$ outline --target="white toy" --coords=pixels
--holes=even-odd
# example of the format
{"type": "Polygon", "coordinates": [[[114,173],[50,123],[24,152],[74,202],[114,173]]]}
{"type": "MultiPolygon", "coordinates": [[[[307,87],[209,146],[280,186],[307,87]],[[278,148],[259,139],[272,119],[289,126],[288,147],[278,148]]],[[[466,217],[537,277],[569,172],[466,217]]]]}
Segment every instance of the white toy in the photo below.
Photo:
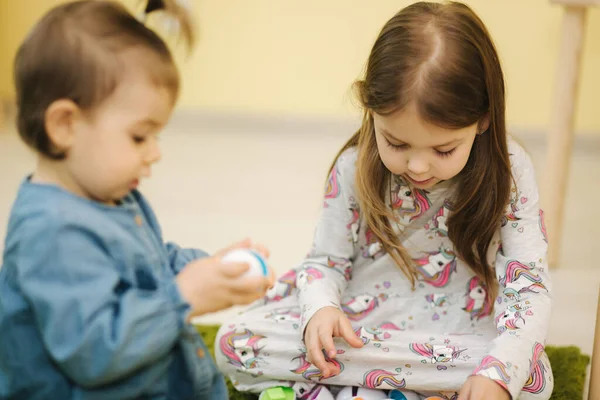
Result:
{"type": "Polygon", "coordinates": [[[421,396],[411,391],[405,390],[393,390],[388,394],[388,398],[392,400],[420,400],[421,396]]]}
{"type": "Polygon", "coordinates": [[[228,263],[247,263],[249,266],[249,270],[242,276],[268,276],[269,272],[268,271],[267,263],[264,257],[255,251],[248,249],[236,249],[227,253],[222,259],[223,262],[228,263]]]}
{"type": "Polygon", "coordinates": [[[356,400],[360,399],[365,400],[384,400],[388,398],[385,391],[381,390],[372,389],[356,387],[345,387],[337,394],[336,400],[356,400]]]}

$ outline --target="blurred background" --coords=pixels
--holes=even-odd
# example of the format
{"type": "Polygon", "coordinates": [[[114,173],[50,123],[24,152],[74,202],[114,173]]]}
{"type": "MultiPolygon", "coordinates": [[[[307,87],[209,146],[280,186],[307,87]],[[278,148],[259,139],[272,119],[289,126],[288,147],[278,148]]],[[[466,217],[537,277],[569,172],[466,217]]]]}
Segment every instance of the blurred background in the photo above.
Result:
{"type": "MultiPolygon", "coordinates": [[[[371,46],[383,24],[410,1],[388,0],[190,0],[198,22],[199,44],[189,59],[175,49],[182,72],[182,94],[174,117],[162,136],[163,159],[142,189],[154,204],[166,237],[188,246],[197,246],[213,251],[247,235],[270,246],[272,253],[271,263],[280,274],[300,261],[310,247],[314,226],[319,213],[327,168],[339,148],[357,128],[361,112],[352,98],[351,83],[361,76],[371,46]]],[[[600,194],[600,107],[597,100],[600,84],[600,8],[590,10],[586,28],[575,126],[576,130],[567,199],[561,258],[554,272],[556,299],[549,343],[577,345],[590,355],[600,272],[595,262],[600,214],[597,200],[600,194]]],[[[487,25],[497,45],[506,76],[508,91],[508,122],[511,132],[520,139],[534,158],[539,180],[544,177],[544,157],[556,79],[562,8],[544,0],[467,0],[487,25]]],[[[34,23],[60,0],[0,0],[0,96],[8,110],[0,136],[0,173],[3,177],[0,198],[0,236],[4,237],[7,218],[18,185],[33,166],[33,156],[21,145],[11,120],[10,105],[13,97],[12,62],[16,49],[34,23]]],[[[203,318],[208,322],[221,322],[237,309],[203,318]]],[[[136,1],[124,1],[133,9],[136,1]]]]}

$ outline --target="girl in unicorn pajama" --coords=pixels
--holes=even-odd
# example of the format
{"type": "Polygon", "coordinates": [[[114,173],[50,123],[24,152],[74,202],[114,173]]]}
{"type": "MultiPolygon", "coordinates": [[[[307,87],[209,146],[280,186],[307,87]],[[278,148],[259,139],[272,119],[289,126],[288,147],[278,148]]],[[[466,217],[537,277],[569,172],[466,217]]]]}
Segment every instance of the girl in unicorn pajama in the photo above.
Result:
{"type": "Polygon", "coordinates": [[[483,23],[467,6],[457,3],[416,3],[402,10],[385,25],[371,52],[364,79],[355,84],[365,112],[362,126],[338,154],[329,174],[323,208],[310,253],[302,263],[284,275],[266,298],[221,328],[216,355],[218,364],[239,390],[257,392],[277,386],[292,387],[298,398],[315,398],[347,386],[386,390],[400,389],[457,400],[548,400],[553,388],[552,372],[544,349],[550,313],[551,284],[546,261],[547,241],[534,170],[526,152],[506,135],[503,75],[495,49],[483,23]]]}

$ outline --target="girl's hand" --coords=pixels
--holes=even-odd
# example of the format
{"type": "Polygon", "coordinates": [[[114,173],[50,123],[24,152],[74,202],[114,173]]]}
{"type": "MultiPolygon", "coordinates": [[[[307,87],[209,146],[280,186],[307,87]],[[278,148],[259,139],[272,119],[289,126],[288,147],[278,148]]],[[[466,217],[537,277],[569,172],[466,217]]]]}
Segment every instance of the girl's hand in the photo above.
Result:
{"type": "Polygon", "coordinates": [[[500,385],[491,379],[484,376],[470,376],[461,389],[458,400],[511,400],[510,394],[500,385]]]}
{"type": "Polygon", "coordinates": [[[350,322],[344,313],[340,310],[334,307],[324,307],[315,313],[308,323],[305,334],[305,342],[307,350],[308,360],[318,368],[322,373],[324,378],[334,376],[340,373],[339,367],[327,361],[323,353],[323,348],[329,359],[336,358],[337,352],[333,341],[333,337],[341,337],[351,346],[355,348],[361,348],[363,344],[362,340],[356,336],[350,322]]]}

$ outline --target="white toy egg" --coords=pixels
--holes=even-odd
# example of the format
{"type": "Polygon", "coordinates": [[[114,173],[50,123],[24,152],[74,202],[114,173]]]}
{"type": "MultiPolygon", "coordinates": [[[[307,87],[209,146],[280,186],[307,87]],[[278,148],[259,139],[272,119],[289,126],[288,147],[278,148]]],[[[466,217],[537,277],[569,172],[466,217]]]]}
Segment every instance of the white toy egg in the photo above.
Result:
{"type": "Polygon", "coordinates": [[[384,400],[388,398],[388,397],[383,390],[370,389],[366,388],[354,387],[345,387],[337,394],[336,400],[384,400]]]}
{"type": "Polygon", "coordinates": [[[396,400],[420,400],[421,398],[419,395],[414,392],[406,390],[392,390],[388,395],[389,399],[396,400]]]}
{"type": "Polygon", "coordinates": [[[257,252],[249,249],[236,249],[227,253],[222,259],[223,262],[228,263],[245,263],[249,265],[249,270],[242,276],[268,276],[269,272],[268,271],[267,263],[264,257],[257,252]]]}

